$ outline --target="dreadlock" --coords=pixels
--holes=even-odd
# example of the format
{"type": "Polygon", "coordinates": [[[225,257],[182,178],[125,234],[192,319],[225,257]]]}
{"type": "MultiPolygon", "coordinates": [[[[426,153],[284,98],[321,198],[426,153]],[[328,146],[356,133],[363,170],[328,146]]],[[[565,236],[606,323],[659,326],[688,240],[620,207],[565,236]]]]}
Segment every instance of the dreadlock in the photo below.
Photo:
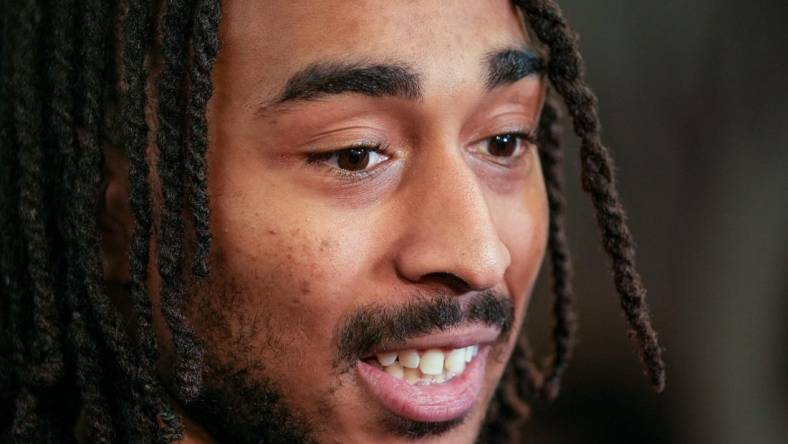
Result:
{"type": "MultiPolygon", "coordinates": [[[[580,140],[580,152],[583,189],[589,194],[596,211],[597,222],[601,230],[603,247],[611,258],[615,285],[621,299],[621,305],[630,327],[630,337],[637,342],[645,371],[656,391],[661,392],[665,386],[665,369],[655,331],[651,325],[649,313],[645,298],[645,290],[635,266],[634,243],[626,222],[626,215],[619,199],[614,176],[613,161],[609,151],[601,142],[600,129],[596,98],[585,83],[582,58],[579,52],[576,34],[570,29],[557,4],[552,0],[514,1],[524,11],[535,34],[549,49],[550,57],[547,74],[552,85],[563,98],[576,134],[580,140]]],[[[568,356],[566,344],[562,344],[562,338],[572,336],[571,327],[562,332],[561,324],[571,325],[571,320],[558,317],[556,332],[556,356],[553,373],[561,368],[562,361],[568,356]]],[[[571,301],[571,289],[564,296],[558,292],[562,284],[556,283],[556,313],[569,314],[564,308],[571,301]]],[[[551,221],[551,251],[554,267],[557,262],[564,262],[554,248],[556,233],[562,231],[561,226],[551,221]]],[[[555,197],[551,197],[551,210],[555,207],[555,197]]]]}
{"type": "MultiPolygon", "coordinates": [[[[145,86],[150,77],[156,7],[153,1],[124,1],[116,6],[97,0],[28,1],[4,2],[0,46],[0,227],[3,231],[0,246],[2,324],[0,390],[3,424],[9,442],[57,441],[70,434],[79,413],[87,429],[80,432],[89,442],[169,442],[180,437],[180,425],[153,368],[159,354],[151,327],[152,311],[145,284],[152,224],[148,166],[145,155],[149,130],[145,122],[146,97],[145,86]],[[124,121],[121,147],[126,149],[130,165],[130,201],[136,225],[129,254],[137,338],[128,338],[119,314],[109,299],[102,272],[97,216],[103,184],[103,147],[113,136],[107,123],[117,111],[124,121]],[[75,401],[58,406],[43,402],[65,392],[75,401]],[[116,84],[123,94],[115,105],[116,84]],[[115,54],[120,54],[120,66],[116,68],[115,54]],[[40,101],[51,96],[51,104],[40,101]]],[[[211,91],[209,74],[218,49],[219,1],[200,1],[194,25],[184,3],[170,2],[162,7],[168,11],[160,30],[166,38],[160,43],[164,72],[158,81],[160,169],[166,208],[163,212],[162,276],[173,276],[162,293],[165,316],[174,334],[176,347],[190,371],[177,384],[194,394],[199,381],[200,362],[188,353],[198,350],[180,312],[182,293],[178,272],[183,233],[178,216],[182,195],[207,208],[204,160],[206,142],[191,143],[186,154],[181,152],[183,128],[194,127],[193,136],[204,141],[204,109],[211,91]],[[199,66],[189,68],[194,91],[188,123],[183,118],[186,43],[192,33],[199,66]],[[186,155],[195,172],[188,189],[178,178],[186,155]]],[[[207,209],[203,209],[196,227],[203,231],[196,237],[207,257],[207,209]]]]}
{"type": "Polygon", "coordinates": [[[525,334],[518,336],[509,365],[506,370],[487,416],[484,433],[486,440],[492,443],[519,442],[523,422],[529,415],[528,402],[538,398],[552,400],[557,396],[561,375],[567,366],[573,349],[575,330],[574,297],[571,285],[571,263],[564,233],[563,216],[564,205],[562,187],[561,162],[562,158],[558,134],[560,130],[558,123],[559,111],[552,91],[548,91],[548,97],[543,108],[537,135],[538,148],[547,190],[550,218],[548,246],[553,277],[553,290],[555,295],[553,341],[556,348],[548,370],[545,375],[534,362],[532,350],[525,334]]]}
{"type": "MultiPolygon", "coordinates": [[[[220,0],[122,0],[116,3],[97,0],[0,0],[0,115],[0,426],[2,442],[57,442],[70,435],[80,416],[86,429],[78,432],[87,442],[169,442],[182,437],[182,426],[154,369],[160,354],[152,326],[153,310],[146,286],[155,212],[159,216],[157,263],[162,280],[161,309],[176,350],[174,388],[181,402],[197,397],[202,383],[202,348],[183,313],[187,251],[194,251],[191,272],[198,280],[207,276],[211,237],[205,154],[208,148],[205,108],[213,90],[210,73],[219,50],[220,0]],[[104,146],[121,146],[129,160],[129,198],[134,226],[129,252],[132,328],[128,328],[108,295],[102,269],[98,222],[104,182],[104,146]],[[159,209],[152,206],[151,175],[158,174],[162,199],[159,209]],[[147,127],[148,98],[155,100],[157,130],[147,127]],[[149,167],[148,144],[153,139],[158,150],[155,172],[149,167]],[[181,218],[186,207],[192,215],[190,225],[181,218]],[[70,400],[60,403],[44,402],[53,399],[70,400]]],[[[534,34],[550,53],[546,73],[550,83],[550,97],[543,110],[538,137],[550,212],[548,244],[554,291],[553,353],[544,369],[535,363],[525,335],[521,335],[490,409],[485,431],[490,442],[504,442],[515,434],[533,399],[554,399],[572,354],[576,331],[570,261],[563,218],[562,154],[558,136],[561,99],[579,140],[583,189],[591,196],[606,253],[610,256],[616,288],[647,375],[657,392],[665,387],[665,371],[656,335],[650,323],[643,285],[635,267],[633,242],[617,192],[611,155],[601,141],[596,99],[586,85],[576,38],[554,0],[515,0],[534,34]]]]}
{"type": "MultiPolygon", "coordinates": [[[[14,119],[19,132],[20,193],[19,202],[19,215],[28,258],[28,273],[32,281],[33,299],[33,320],[35,332],[31,349],[34,364],[33,377],[34,382],[50,388],[56,381],[57,375],[63,368],[63,354],[59,347],[59,332],[51,326],[58,321],[54,306],[54,280],[51,268],[49,243],[46,235],[43,181],[43,143],[40,126],[40,116],[43,111],[37,94],[16,95],[14,119]],[[46,335],[46,331],[54,331],[55,335],[46,335]]],[[[24,25],[19,39],[18,56],[21,63],[27,65],[31,69],[15,71],[11,84],[25,90],[38,81],[34,71],[36,53],[27,40],[35,30],[34,21],[40,21],[40,12],[32,5],[26,10],[21,10],[18,19],[24,25]]]]}
{"type": "MultiPolygon", "coordinates": [[[[74,1],[66,0],[57,4],[52,14],[53,27],[51,80],[52,87],[51,124],[58,151],[62,158],[62,187],[70,195],[76,195],[76,184],[79,176],[75,158],[77,154],[74,121],[76,94],[72,88],[76,79],[74,64],[77,43],[70,40],[75,28],[74,1]]],[[[86,321],[81,314],[87,311],[80,283],[81,275],[76,269],[80,256],[75,243],[65,243],[65,299],[71,314],[65,333],[73,346],[70,352],[76,378],[76,384],[85,401],[85,415],[92,429],[91,434],[99,442],[111,442],[113,430],[106,425],[111,422],[107,410],[107,402],[98,384],[102,373],[95,339],[88,332],[86,321]]],[[[76,228],[74,208],[69,206],[62,209],[60,219],[66,221],[61,227],[63,238],[73,238],[76,228]]]]}
{"type": "Polygon", "coordinates": [[[184,189],[183,176],[183,153],[181,149],[184,130],[183,116],[185,107],[184,95],[180,93],[184,86],[184,60],[187,50],[184,35],[188,35],[189,18],[193,15],[188,2],[175,0],[167,3],[163,24],[163,39],[161,50],[164,66],[157,83],[158,95],[158,123],[157,142],[159,149],[158,170],[162,185],[163,205],[161,217],[161,231],[158,258],[159,270],[162,280],[161,298],[162,311],[173,336],[173,341],[177,357],[175,372],[179,395],[186,400],[190,400],[196,396],[200,384],[202,355],[194,334],[186,324],[185,318],[180,309],[184,298],[182,269],[184,228],[181,216],[184,189]]]}
{"type": "MultiPolygon", "coordinates": [[[[148,128],[144,115],[147,101],[145,90],[146,79],[145,64],[145,55],[148,48],[147,39],[153,27],[155,5],[150,1],[129,2],[123,1],[120,8],[124,10],[122,64],[124,71],[126,99],[121,110],[125,130],[124,137],[129,164],[130,204],[135,224],[129,251],[130,276],[131,280],[130,293],[137,317],[137,340],[140,347],[142,367],[149,370],[158,359],[158,350],[152,327],[152,309],[146,286],[150,234],[152,225],[150,195],[147,183],[149,171],[146,155],[148,128]]],[[[164,402],[158,382],[149,372],[138,372],[139,381],[133,392],[135,399],[144,399],[148,411],[158,412],[164,422],[167,417],[165,430],[155,430],[162,435],[177,436],[181,433],[179,426],[168,419],[174,417],[171,407],[164,402]],[[139,395],[140,385],[147,396],[139,395]]],[[[144,409],[137,403],[132,413],[143,430],[134,430],[139,438],[146,439],[153,424],[146,420],[144,409]]]]}

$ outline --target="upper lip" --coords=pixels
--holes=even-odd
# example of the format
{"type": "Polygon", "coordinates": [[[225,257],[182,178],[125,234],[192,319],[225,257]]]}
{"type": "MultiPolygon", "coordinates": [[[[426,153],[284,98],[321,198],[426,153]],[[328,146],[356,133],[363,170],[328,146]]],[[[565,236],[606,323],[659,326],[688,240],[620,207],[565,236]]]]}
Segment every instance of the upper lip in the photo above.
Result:
{"type": "Polygon", "coordinates": [[[486,345],[496,341],[499,337],[501,333],[500,328],[489,326],[481,326],[475,325],[456,328],[412,338],[402,342],[385,344],[374,347],[369,351],[360,356],[361,360],[370,358],[380,353],[414,349],[418,350],[435,349],[454,349],[467,347],[473,345],[486,345]]]}

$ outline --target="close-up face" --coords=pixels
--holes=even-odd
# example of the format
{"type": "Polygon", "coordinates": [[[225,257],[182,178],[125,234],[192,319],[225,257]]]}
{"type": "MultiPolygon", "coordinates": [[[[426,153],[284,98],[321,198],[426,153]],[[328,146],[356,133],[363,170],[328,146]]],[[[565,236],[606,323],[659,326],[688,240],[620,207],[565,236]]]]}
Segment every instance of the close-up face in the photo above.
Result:
{"type": "MultiPolygon", "coordinates": [[[[470,1],[448,7],[447,2],[225,1],[220,33],[222,48],[213,70],[214,91],[207,108],[209,150],[207,157],[212,232],[211,273],[209,280],[192,284],[186,313],[205,349],[204,389],[199,400],[180,406],[189,419],[187,430],[232,442],[255,442],[265,437],[324,442],[407,442],[427,437],[449,443],[474,442],[517,335],[545,249],[548,215],[545,188],[534,141],[545,93],[538,57],[516,9],[507,0],[470,1]]],[[[153,272],[149,286],[155,297],[159,277],[153,272]]],[[[172,357],[172,347],[165,347],[164,358],[172,357]]]]}
{"type": "MultiPolygon", "coordinates": [[[[708,207],[669,193],[687,164],[698,144],[685,122],[713,117],[716,106],[696,108],[698,95],[685,95],[687,84],[713,98],[719,81],[697,83],[676,76],[707,71],[685,67],[709,57],[673,57],[683,67],[657,79],[646,55],[685,45],[683,33],[632,32],[619,8],[566,0],[269,0],[125,1],[77,0],[0,2],[0,166],[0,441],[106,443],[505,443],[572,439],[615,441],[587,428],[607,425],[622,442],[640,442],[619,430],[658,430],[660,414],[630,395],[631,382],[613,349],[602,304],[617,305],[648,382],[658,394],[667,388],[663,347],[651,319],[646,282],[657,278],[656,294],[674,295],[674,278],[653,264],[666,263],[688,275],[676,246],[689,250],[693,210],[707,226],[708,207]],[[658,190],[633,193],[637,213],[669,216],[661,202],[677,215],[668,237],[646,237],[645,251],[663,248],[666,260],[645,260],[643,277],[636,264],[636,217],[630,220],[620,194],[644,187],[647,174],[659,175],[658,190]],[[585,309],[594,315],[578,347],[577,313],[585,309]],[[621,177],[601,124],[622,148],[621,177]],[[692,145],[665,151],[665,133],[678,142],[682,133],[692,145]],[[586,36],[596,65],[586,65],[578,32],[586,36]],[[581,240],[576,270],[569,239],[581,240]],[[608,261],[599,261],[589,249],[600,246],[608,261]],[[585,77],[601,82],[599,99],[585,77]],[[545,407],[562,393],[570,402],[545,407]],[[581,416],[588,426],[562,425],[581,416]],[[577,143],[565,146],[563,135],[571,132],[577,143]],[[591,207],[574,207],[584,193],[591,207]],[[595,224],[577,217],[591,210],[595,224]],[[637,411],[650,425],[637,427],[637,411]],[[582,370],[566,373],[574,359],[582,370]],[[675,226],[688,230],[676,241],[675,226]]],[[[668,297],[654,306],[680,313],[668,297]]],[[[624,12],[641,18],[646,8],[624,12]]]]}
{"type": "Polygon", "coordinates": [[[690,7],[650,2],[546,0],[0,0],[0,443],[313,444],[421,444],[783,442],[788,402],[786,348],[788,332],[784,320],[787,207],[784,202],[788,110],[780,43],[786,41],[788,3],[697,0],[690,7]],[[750,83],[770,94],[751,94],[750,83]]]}

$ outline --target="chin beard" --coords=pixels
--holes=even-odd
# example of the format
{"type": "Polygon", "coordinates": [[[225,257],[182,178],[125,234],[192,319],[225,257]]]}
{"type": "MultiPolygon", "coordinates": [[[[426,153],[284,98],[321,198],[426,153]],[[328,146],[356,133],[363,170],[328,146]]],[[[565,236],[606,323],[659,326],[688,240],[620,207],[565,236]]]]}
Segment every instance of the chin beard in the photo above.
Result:
{"type": "Polygon", "coordinates": [[[184,406],[185,411],[210,434],[217,443],[259,444],[266,443],[310,444],[316,442],[312,437],[313,428],[307,419],[288,409],[272,382],[267,380],[259,381],[251,379],[251,372],[247,369],[237,369],[206,362],[204,377],[204,385],[199,396],[184,406]]]}
{"type": "Polygon", "coordinates": [[[397,416],[390,416],[383,421],[384,425],[388,432],[395,435],[414,440],[426,438],[438,437],[455,429],[464,423],[465,417],[460,418],[447,421],[435,422],[419,422],[397,416]]]}
{"type": "MultiPolygon", "coordinates": [[[[184,412],[208,432],[217,443],[260,444],[280,443],[287,444],[318,443],[317,435],[330,434],[330,428],[320,421],[326,417],[319,414],[308,415],[290,406],[282,395],[285,391],[274,379],[266,378],[264,364],[251,358],[243,351],[252,349],[252,344],[245,341],[233,342],[234,350],[227,352],[224,332],[215,330],[216,322],[212,328],[207,328],[200,337],[204,348],[203,386],[198,397],[188,403],[180,402],[184,412]]],[[[370,306],[361,308],[348,317],[336,334],[337,356],[335,370],[347,369],[357,360],[360,353],[375,344],[370,342],[394,341],[471,322],[475,322],[500,327],[502,344],[511,330],[514,314],[510,298],[506,295],[483,291],[462,306],[456,298],[446,296],[420,299],[397,307],[370,306]]],[[[441,436],[464,424],[465,418],[435,423],[414,421],[388,414],[379,424],[392,435],[412,440],[441,436]]],[[[204,319],[209,319],[221,310],[205,313],[204,319]]],[[[259,329],[249,337],[259,337],[259,329]]],[[[270,342],[277,342],[275,335],[270,342]]],[[[330,403],[322,407],[330,409],[330,403]]],[[[178,390],[169,390],[174,395],[178,390]]],[[[212,325],[207,321],[201,325],[212,325]]]]}

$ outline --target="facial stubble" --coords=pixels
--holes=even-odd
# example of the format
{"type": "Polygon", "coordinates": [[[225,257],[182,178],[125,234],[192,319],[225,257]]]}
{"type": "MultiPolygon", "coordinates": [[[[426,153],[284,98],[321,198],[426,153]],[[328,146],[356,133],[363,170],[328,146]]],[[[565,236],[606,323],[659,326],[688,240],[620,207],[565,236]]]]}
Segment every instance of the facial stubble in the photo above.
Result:
{"type": "MultiPolygon", "coordinates": [[[[219,442],[250,443],[318,443],[317,436],[331,432],[327,426],[310,419],[316,415],[295,408],[282,396],[288,390],[267,374],[265,365],[254,352],[256,339],[266,338],[269,346],[282,349],[286,354],[285,339],[272,331],[270,318],[255,318],[241,336],[234,338],[228,334],[226,325],[235,316],[242,316],[234,304],[223,304],[218,301],[238,300],[239,296],[224,288],[221,298],[203,299],[201,319],[214,321],[201,324],[200,335],[205,348],[204,386],[198,398],[184,406],[185,411],[219,442]]],[[[498,345],[505,343],[513,323],[514,311],[511,298],[498,292],[486,291],[462,297],[444,294],[429,296],[420,295],[398,306],[372,304],[358,308],[343,318],[335,332],[333,342],[337,354],[332,366],[337,378],[347,375],[353,370],[361,354],[375,346],[403,343],[413,337],[444,331],[471,324],[489,325],[501,329],[498,345]]],[[[385,432],[408,439],[416,439],[439,436],[454,430],[465,422],[466,416],[442,422],[417,422],[382,410],[376,420],[385,432]]],[[[326,393],[316,393],[321,410],[332,409],[331,397],[334,387],[326,393]]],[[[200,291],[198,297],[209,296],[200,291]]]]}

